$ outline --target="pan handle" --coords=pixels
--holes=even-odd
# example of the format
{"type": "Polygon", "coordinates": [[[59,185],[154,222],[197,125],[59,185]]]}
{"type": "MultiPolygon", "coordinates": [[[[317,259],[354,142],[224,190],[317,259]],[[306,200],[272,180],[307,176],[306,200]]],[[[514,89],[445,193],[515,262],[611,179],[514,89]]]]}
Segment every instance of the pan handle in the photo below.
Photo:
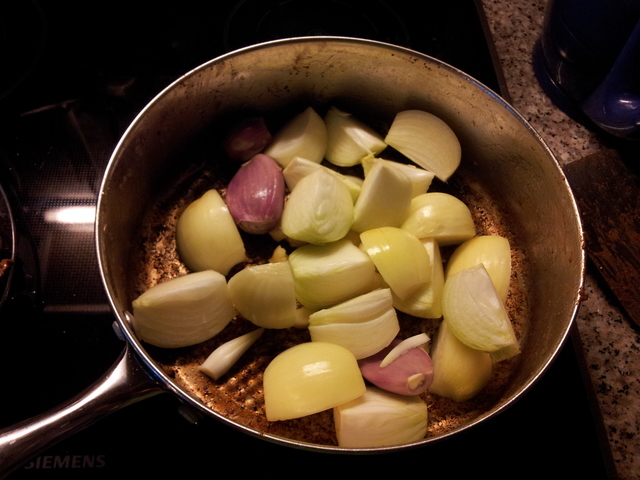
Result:
{"type": "Polygon", "coordinates": [[[61,405],[47,412],[4,429],[0,430],[0,478],[4,478],[53,444],[89,426],[105,416],[133,403],[164,391],[163,387],[133,353],[127,342],[120,356],[104,376],[78,395],[61,405]]]}

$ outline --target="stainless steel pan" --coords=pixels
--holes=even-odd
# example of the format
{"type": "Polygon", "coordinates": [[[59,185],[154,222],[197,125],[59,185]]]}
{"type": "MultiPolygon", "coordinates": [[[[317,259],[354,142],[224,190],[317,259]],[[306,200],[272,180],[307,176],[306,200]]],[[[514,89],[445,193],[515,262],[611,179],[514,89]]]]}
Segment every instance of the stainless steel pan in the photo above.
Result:
{"type": "MultiPolygon", "coordinates": [[[[451,186],[484,205],[475,211],[478,216],[500,214],[494,226],[509,233],[518,252],[518,284],[514,298],[523,352],[512,366],[506,386],[480,414],[425,438],[417,447],[450,436],[492,417],[511,405],[548,369],[564,342],[579,305],[585,265],[581,224],[570,189],[555,158],[532,127],[500,97],[460,71],[424,55],[395,46],[354,39],[316,37],[276,41],[247,48],[212,60],[183,76],[158,95],[131,124],[113,154],[103,180],[96,219],[97,252],[104,284],[127,347],[112,369],[91,388],[56,411],[1,432],[0,472],[9,472],[53,442],[126,405],[159,392],[171,392],[189,406],[240,430],[284,445],[332,452],[341,450],[335,446],[313,445],[253,429],[212,410],[196,389],[188,389],[136,336],[127,317],[135,292],[136,259],[131,256],[140,251],[140,229],[150,210],[202,165],[184,153],[207,132],[215,132],[238,112],[289,113],[309,104],[321,108],[335,103],[383,126],[399,109],[422,108],[442,117],[455,131],[463,147],[463,166],[451,186]]],[[[215,156],[207,160],[215,166],[215,156]]]]}

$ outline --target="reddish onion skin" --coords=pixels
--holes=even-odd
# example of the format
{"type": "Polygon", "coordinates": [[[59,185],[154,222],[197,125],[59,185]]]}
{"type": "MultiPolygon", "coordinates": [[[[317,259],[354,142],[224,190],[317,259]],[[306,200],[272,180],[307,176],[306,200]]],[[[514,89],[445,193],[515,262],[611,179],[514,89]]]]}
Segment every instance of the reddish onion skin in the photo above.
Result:
{"type": "Polygon", "coordinates": [[[263,118],[259,117],[250,117],[233,126],[227,133],[223,141],[223,147],[230,158],[239,162],[244,162],[248,161],[263,150],[272,140],[272,136],[263,118]]]}
{"type": "Polygon", "coordinates": [[[419,347],[411,348],[385,367],[380,367],[380,363],[386,356],[401,340],[396,338],[389,346],[374,355],[358,361],[361,372],[364,378],[378,387],[388,391],[402,395],[418,395],[427,391],[433,380],[433,366],[430,357],[426,351],[419,347]],[[415,374],[424,374],[423,382],[413,388],[408,384],[408,379],[415,374]]]}
{"type": "Polygon", "coordinates": [[[228,184],[226,195],[226,202],[230,213],[239,228],[248,233],[255,234],[266,234],[275,228],[279,222],[283,211],[285,192],[285,183],[281,167],[272,158],[264,154],[258,154],[241,166],[228,184]]]}

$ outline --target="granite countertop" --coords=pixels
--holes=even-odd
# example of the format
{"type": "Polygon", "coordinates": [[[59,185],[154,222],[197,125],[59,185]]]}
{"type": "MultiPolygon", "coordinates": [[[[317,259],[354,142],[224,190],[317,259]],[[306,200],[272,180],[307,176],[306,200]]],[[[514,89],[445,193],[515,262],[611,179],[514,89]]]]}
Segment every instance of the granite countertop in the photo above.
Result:
{"type": "MultiPolygon", "coordinates": [[[[585,298],[579,308],[573,335],[581,343],[599,411],[603,419],[605,432],[618,477],[622,479],[640,478],[640,329],[627,317],[614,299],[609,298],[602,280],[592,266],[588,265],[585,287],[585,298]]],[[[555,106],[544,93],[535,78],[532,61],[533,48],[541,32],[547,0],[481,0],[507,86],[511,103],[534,127],[562,165],[575,161],[587,155],[607,148],[607,139],[598,132],[591,131],[570,118],[555,106]]]]}

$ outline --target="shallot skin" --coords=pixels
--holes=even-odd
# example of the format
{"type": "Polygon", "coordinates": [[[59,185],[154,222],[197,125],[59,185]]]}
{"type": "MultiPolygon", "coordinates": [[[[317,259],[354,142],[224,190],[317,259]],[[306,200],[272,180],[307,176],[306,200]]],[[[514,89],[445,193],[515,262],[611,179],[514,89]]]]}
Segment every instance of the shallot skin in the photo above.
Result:
{"type": "Polygon", "coordinates": [[[264,154],[258,154],[242,165],[228,184],[226,195],[227,206],[238,227],[248,233],[255,234],[266,234],[277,226],[281,218],[284,205],[285,189],[285,183],[281,168],[272,158],[264,154]]]}
{"type": "Polygon", "coordinates": [[[396,339],[389,346],[377,353],[358,362],[363,377],[371,383],[378,387],[388,391],[402,395],[419,395],[427,391],[433,380],[433,368],[430,356],[423,348],[419,347],[412,348],[405,352],[387,366],[381,367],[381,362],[391,350],[400,340],[396,339]],[[418,381],[414,385],[409,382],[412,377],[418,381]]]}

